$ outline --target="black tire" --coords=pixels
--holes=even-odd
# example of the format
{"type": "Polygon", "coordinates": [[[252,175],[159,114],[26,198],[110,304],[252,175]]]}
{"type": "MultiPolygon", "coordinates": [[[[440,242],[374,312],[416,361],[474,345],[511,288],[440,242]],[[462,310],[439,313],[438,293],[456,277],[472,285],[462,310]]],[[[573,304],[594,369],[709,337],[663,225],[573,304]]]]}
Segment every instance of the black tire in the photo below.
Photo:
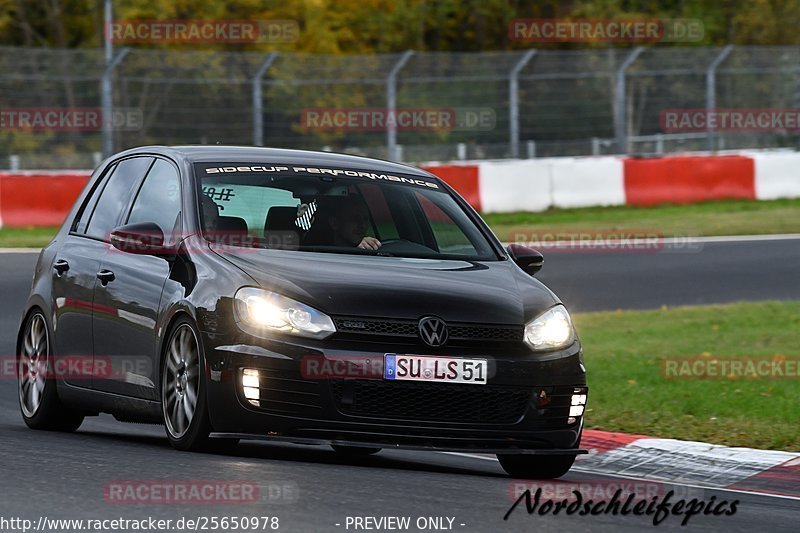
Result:
{"type": "Polygon", "coordinates": [[[188,317],[182,317],[173,324],[167,337],[162,354],[160,386],[161,411],[167,437],[171,445],[177,450],[198,452],[211,451],[217,446],[209,436],[212,430],[208,412],[206,392],[205,358],[198,330],[188,317]],[[181,349],[173,350],[176,342],[180,346],[185,340],[194,343],[194,351],[181,349]],[[191,405],[191,416],[184,407],[184,401],[191,405]],[[193,392],[189,390],[189,383],[194,385],[193,392]],[[183,422],[179,421],[182,412],[183,422]]]}
{"type": "Polygon", "coordinates": [[[53,370],[53,353],[51,341],[52,336],[47,322],[41,310],[35,308],[23,323],[16,358],[18,390],[18,398],[23,419],[29,428],[39,430],[73,432],[80,428],[85,416],[64,406],[59,399],[57,391],[57,377],[53,370]]]}
{"type": "Polygon", "coordinates": [[[358,457],[373,455],[381,451],[382,448],[339,445],[331,445],[331,448],[336,451],[336,452],[345,456],[358,457]]]}
{"type": "Polygon", "coordinates": [[[497,457],[504,470],[512,477],[522,479],[551,479],[558,478],[566,474],[572,466],[575,460],[575,455],[534,455],[522,454],[508,455],[498,454],[497,457]]]}

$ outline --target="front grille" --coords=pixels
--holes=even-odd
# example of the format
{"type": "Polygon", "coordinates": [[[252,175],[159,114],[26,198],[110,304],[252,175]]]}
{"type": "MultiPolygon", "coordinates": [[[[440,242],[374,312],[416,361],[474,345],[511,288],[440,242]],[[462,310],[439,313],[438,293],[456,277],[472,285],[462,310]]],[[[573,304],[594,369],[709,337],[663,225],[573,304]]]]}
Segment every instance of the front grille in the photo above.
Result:
{"type": "Polygon", "coordinates": [[[331,380],[331,385],[337,408],[343,414],[387,419],[498,424],[514,423],[524,415],[533,389],[485,385],[403,382],[372,380],[331,380]]]}
{"type": "MultiPolygon", "coordinates": [[[[418,321],[406,319],[381,319],[354,317],[335,317],[334,322],[338,333],[349,338],[362,337],[368,339],[418,339],[418,321]]],[[[447,343],[480,342],[493,342],[522,343],[524,330],[523,326],[507,325],[490,325],[471,323],[447,323],[449,335],[447,343]]]]}
{"type": "Polygon", "coordinates": [[[450,338],[457,340],[476,340],[487,341],[510,342],[521,342],[523,339],[523,327],[511,326],[483,326],[453,325],[450,329],[450,338]]]}
{"type": "Polygon", "coordinates": [[[385,320],[354,318],[335,318],[334,320],[337,332],[370,335],[409,337],[417,337],[417,321],[405,320],[385,320]]]}

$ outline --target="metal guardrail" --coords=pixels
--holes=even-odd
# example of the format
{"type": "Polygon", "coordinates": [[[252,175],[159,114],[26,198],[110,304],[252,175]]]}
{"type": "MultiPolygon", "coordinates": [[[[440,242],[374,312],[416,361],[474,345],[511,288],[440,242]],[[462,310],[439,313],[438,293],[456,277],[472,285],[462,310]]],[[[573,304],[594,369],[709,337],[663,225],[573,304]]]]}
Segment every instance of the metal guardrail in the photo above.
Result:
{"type": "Polygon", "coordinates": [[[234,144],[334,150],[408,161],[527,157],[621,153],[643,154],[676,151],[797,146],[798,136],[793,130],[752,133],[717,131],[671,134],[661,131],[660,113],[669,108],[800,108],[800,47],[674,47],[504,51],[472,53],[409,52],[397,54],[347,56],[183,51],[122,48],[109,61],[101,49],[60,49],[0,47],[0,108],[57,108],[140,109],[143,123],[136,129],[116,129],[108,125],[95,131],[21,131],[0,127],[0,169],[12,166],[11,155],[19,168],[51,168],[56,162],[73,165],[95,160],[94,152],[108,153],[141,144],[234,144]],[[402,129],[334,131],[303,127],[303,111],[312,108],[357,108],[406,109],[478,108],[492,110],[495,120],[492,128],[402,129]]]}

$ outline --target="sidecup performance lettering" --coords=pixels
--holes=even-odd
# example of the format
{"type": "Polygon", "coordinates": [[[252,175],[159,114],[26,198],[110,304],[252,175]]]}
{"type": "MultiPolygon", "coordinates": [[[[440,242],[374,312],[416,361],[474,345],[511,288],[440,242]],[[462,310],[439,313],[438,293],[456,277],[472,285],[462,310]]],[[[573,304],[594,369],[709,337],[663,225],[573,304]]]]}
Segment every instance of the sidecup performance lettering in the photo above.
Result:
{"type": "Polygon", "coordinates": [[[272,173],[290,172],[308,174],[315,174],[337,176],[357,177],[366,178],[372,180],[379,180],[410,184],[436,189],[440,188],[436,183],[423,180],[387,174],[363,171],[336,169],[313,167],[301,167],[297,166],[287,167],[283,166],[251,165],[249,166],[238,166],[210,167],[205,169],[206,174],[243,173],[259,172],[272,173]]]}

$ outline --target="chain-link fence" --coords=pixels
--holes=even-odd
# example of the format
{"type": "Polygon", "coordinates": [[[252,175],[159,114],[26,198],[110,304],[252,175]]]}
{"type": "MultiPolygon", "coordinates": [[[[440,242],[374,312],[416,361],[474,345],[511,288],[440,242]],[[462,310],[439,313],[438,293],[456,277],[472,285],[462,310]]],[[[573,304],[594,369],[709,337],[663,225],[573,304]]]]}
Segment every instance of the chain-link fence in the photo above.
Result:
{"type": "Polygon", "coordinates": [[[796,146],[799,128],[712,128],[679,133],[664,130],[663,113],[670,109],[800,109],[800,47],[713,47],[625,48],[468,53],[421,53],[348,56],[164,51],[120,48],[108,64],[102,50],[0,47],[0,168],[91,168],[102,154],[144,144],[233,144],[332,150],[411,162],[620,153],[647,154],[680,151],[796,146]],[[94,109],[111,118],[123,110],[135,110],[135,124],[117,124],[115,120],[91,127],[47,123],[27,127],[19,118],[65,109],[94,109]],[[389,125],[389,119],[404,110],[450,110],[454,122],[447,127],[389,125]],[[382,119],[379,124],[323,124],[308,120],[309,109],[336,117],[336,110],[367,110],[382,119]]]}

